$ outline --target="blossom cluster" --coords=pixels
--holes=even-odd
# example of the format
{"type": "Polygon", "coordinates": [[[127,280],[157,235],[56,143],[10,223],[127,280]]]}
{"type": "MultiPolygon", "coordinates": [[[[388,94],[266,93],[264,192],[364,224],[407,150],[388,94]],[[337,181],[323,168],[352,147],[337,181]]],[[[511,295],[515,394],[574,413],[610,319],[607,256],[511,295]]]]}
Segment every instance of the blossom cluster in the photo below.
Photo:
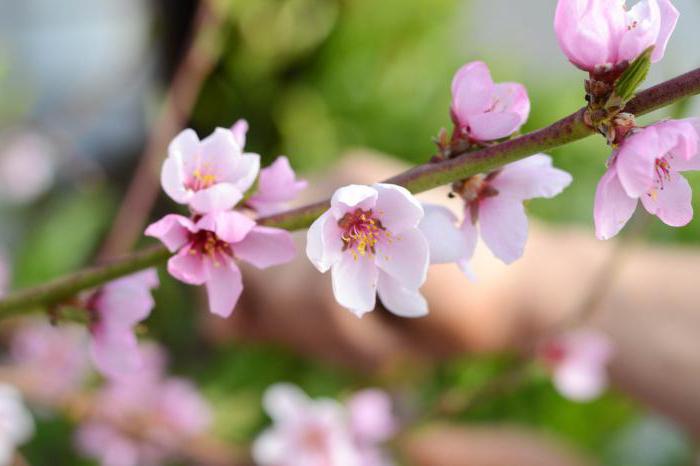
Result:
{"type": "Polygon", "coordinates": [[[174,255],[168,262],[168,272],[182,282],[194,285],[206,285],[211,313],[227,318],[232,312],[243,290],[241,272],[235,260],[241,260],[261,269],[288,262],[295,256],[295,248],[289,233],[285,230],[258,225],[248,212],[268,214],[284,208],[307,183],[297,180],[286,157],[281,157],[269,167],[260,171],[260,158],[258,154],[244,152],[248,126],[246,120],[240,120],[230,129],[218,128],[208,137],[200,141],[192,129],[183,130],[170,144],[167,158],[162,167],[161,180],[164,191],[176,202],[189,206],[190,215],[169,214],[146,228],[146,235],[158,238],[174,255]],[[257,190],[245,199],[259,177],[257,190]]]}
{"type": "Polygon", "coordinates": [[[368,389],[355,393],[345,405],[331,399],[324,398],[312,400],[295,385],[281,383],[268,388],[264,396],[263,405],[273,424],[256,439],[252,451],[255,462],[260,466],[326,466],[331,465],[354,466],[391,466],[393,463],[382,448],[382,444],[391,439],[397,433],[398,423],[392,412],[392,404],[388,394],[376,389],[368,389]]]}

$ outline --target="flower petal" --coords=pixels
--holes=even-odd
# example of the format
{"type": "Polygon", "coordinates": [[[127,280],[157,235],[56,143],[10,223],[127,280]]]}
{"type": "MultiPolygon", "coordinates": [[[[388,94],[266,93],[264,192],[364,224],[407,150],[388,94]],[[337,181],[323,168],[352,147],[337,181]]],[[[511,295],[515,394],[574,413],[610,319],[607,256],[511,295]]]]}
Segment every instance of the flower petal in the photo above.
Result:
{"type": "Polygon", "coordinates": [[[298,420],[307,414],[311,401],[305,393],[298,387],[289,383],[276,383],[268,388],[263,395],[263,406],[266,412],[275,422],[282,423],[298,420]]]}
{"type": "Polygon", "coordinates": [[[403,317],[413,318],[428,315],[428,307],[427,302],[418,289],[408,288],[404,286],[397,280],[385,272],[380,272],[378,283],[378,294],[381,301],[385,308],[394,314],[403,317]]]}
{"type": "Polygon", "coordinates": [[[231,182],[238,188],[240,192],[244,193],[250,189],[258,176],[260,169],[260,155],[253,153],[244,153],[238,161],[231,174],[232,180],[231,182]]]}
{"type": "Polygon", "coordinates": [[[138,371],[142,362],[137,340],[132,329],[128,328],[111,328],[97,324],[91,331],[92,335],[90,342],[90,351],[95,364],[102,374],[112,378],[117,378],[138,371]]]}
{"type": "Polygon", "coordinates": [[[377,246],[376,263],[378,267],[398,281],[402,286],[412,289],[416,289],[423,285],[427,277],[427,271],[429,264],[429,254],[428,243],[422,232],[416,228],[406,230],[388,240],[382,240],[377,246]]]}
{"type": "Polygon", "coordinates": [[[452,111],[458,119],[460,123],[465,124],[468,120],[469,116],[481,113],[487,110],[491,103],[491,100],[494,89],[494,84],[488,68],[486,64],[480,61],[475,61],[462,66],[455,75],[452,82],[452,111]]]}
{"type": "Polygon", "coordinates": [[[675,28],[680,15],[679,11],[674,6],[670,0],[657,0],[660,11],[660,26],[651,60],[653,64],[659,61],[663,58],[669,39],[675,28]]]}
{"type": "Polygon", "coordinates": [[[655,174],[656,158],[662,157],[665,153],[661,147],[659,137],[655,126],[650,126],[627,138],[618,150],[616,157],[616,167],[618,177],[624,189],[630,197],[638,198],[655,186],[655,174]]]}
{"type": "Polygon", "coordinates": [[[620,38],[617,59],[618,63],[624,60],[631,62],[637,58],[646,48],[653,45],[659,35],[661,20],[660,10],[657,0],[648,0],[638,2],[632,6],[626,14],[627,30],[620,38]]]}
{"type": "Polygon", "coordinates": [[[468,121],[470,135],[481,141],[489,141],[507,137],[517,130],[522,124],[521,118],[518,114],[509,112],[489,112],[469,116],[468,121]]]}
{"type": "Polygon", "coordinates": [[[307,256],[314,266],[322,273],[324,273],[329,270],[331,266],[341,258],[341,241],[340,237],[341,233],[330,211],[327,211],[313,222],[307,233],[306,252],[307,256]],[[334,240],[338,244],[333,244],[334,240]]]}
{"type": "Polygon", "coordinates": [[[518,115],[520,119],[520,124],[518,127],[527,121],[530,111],[530,100],[525,86],[519,83],[510,82],[495,84],[493,97],[495,110],[493,111],[514,113],[518,115]]]}
{"type": "Polygon", "coordinates": [[[228,211],[226,212],[219,212],[203,216],[197,223],[197,227],[201,230],[206,230],[214,232],[219,239],[229,243],[236,243],[242,240],[256,225],[255,221],[237,211],[228,211]]]}
{"type": "Polygon", "coordinates": [[[522,256],[527,238],[528,232],[527,218],[521,201],[516,198],[500,195],[482,200],[479,207],[479,220],[481,237],[494,255],[508,265],[522,256]]]}
{"type": "Polygon", "coordinates": [[[178,153],[180,159],[184,163],[189,156],[198,154],[199,150],[200,141],[195,131],[189,128],[180,132],[170,143],[168,147],[168,153],[170,157],[178,153]]]}
{"type": "Polygon", "coordinates": [[[586,365],[574,364],[565,364],[558,368],[554,374],[553,381],[558,391],[565,397],[575,401],[588,401],[597,398],[604,391],[607,386],[607,376],[605,371],[595,369],[586,365]]]}
{"type": "Polygon", "coordinates": [[[372,258],[368,256],[362,256],[355,260],[351,254],[345,253],[338,262],[334,263],[332,267],[332,281],[334,296],[338,303],[360,317],[365,313],[373,310],[375,306],[378,275],[378,270],[372,258]]]}
{"type": "Polygon", "coordinates": [[[620,183],[615,166],[611,165],[598,183],[596,190],[594,208],[594,220],[597,238],[603,240],[610,239],[618,233],[630,219],[634,212],[637,204],[637,199],[630,197],[625,191],[620,183]]]}
{"type": "Polygon", "coordinates": [[[425,215],[419,226],[427,241],[429,246],[431,264],[437,264],[457,262],[463,259],[467,259],[471,257],[468,240],[456,225],[457,217],[447,208],[442,206],[431,204],[423,204],[425,215]]]}
{"type": "Polygon", "coordinates": [[[208,188],[193,193],[190,202],[191,207],[196,211],[203,214],[227,210],[233,208],[244,196],[235,185],[230,183],[217,183],[208,188]]]}
{"type": "Polygon", "coordinates": [[[351,212],[358,208],[365,210],[374,208],[378,195],[377,190],[371,187],[364,185],[349,185],[339,188],[333,195],[331,201],[331,211],[336,220],[340,220],[347,212],[351,212]]]}
{"type": "Polygon", "coordinates": [[[275,228],[256,226],[249,232],[243,240],[235,244],[234,249],[234,253],[236,257],[262,269],[272,266],[286,263],[291,261],[296,256],[296,249],[291,235],[288,231],[275,228]]]}
{"type": "Polygon", "coordinates": [[[161,185],[168,196],[176,202],[182,204],[187,203],[192,194],[185,186],[185,176],[183,163],[179,152],[174,152],[164,161],[161,173],[161,185]]]}
{"type": "Polygon", "coordinates": [[[650,194],[646,194],[641,197],[642,203],[648,212],[659,217],[659,219],[669,226],[678,227],[687,225],[693,219],[693,210],[691,202],[692,198],[692,190],[688,182],[683,176],[676,172],[671,172],[669,178],[664,180],[662,188],[653,190],[650,194]]]}
{"type": "Polygon", "coordinates": [[[158,239],[167,247],[170,252],[174,252],[181,248],[188,240],[189,233],[198,231],[196,227],[191,220],[183,216],[175,214],[169,214],[158,221],[153,223],[147,227],[144,234],[158,239]]]}
{"type": "Polygon", "coordinates": [[[249,127],[247,120],[243,119],[238,119],[230,129],[233,134],[235,140],[238,144],[242,151],[245,146],[246,142],[246,137],[249,127]]]}
{"type": "Polygon", "coordinates": [[[383,226],[393,233],[398,233],[404,230],[417,227],[424,214],[422,206],[414,196],[404,187],[392,184],[379,183],[371,186],[377,191],[378,195],[375,206],[375,211],[381,221],[383,226]]]}
{"type": "Polygon", "coordinates": [[[180,252],[169,259],[167,267],[171,276],[185,283],[193,285],[201,285],[205,283],[208,278],[207,272],[204,266],[204,259],[200,253],[194,253],[188,248],[183,248],[180,252]]]}
{"type": "Polygon", "coordinates": [[[208,274],[208,278],[206,284],[210,310],[212,313],[225,318],[231,315],[242,292],[243,288],[242,279],[240,271],[236,264],[232,261],[216,264],[210,260],[205,260],[204,264],[208,274]]]}
{"type": "Polygon", "coordinates": [[[493,179],[493,187],[497,189],[499,193],[523,200],[540,197],[547,198],[555,197],[571,184],[572,178],[570,174],[562,170],[552,167],[552,158],[544,154],[537,154],[506,165],[493,179]]]}

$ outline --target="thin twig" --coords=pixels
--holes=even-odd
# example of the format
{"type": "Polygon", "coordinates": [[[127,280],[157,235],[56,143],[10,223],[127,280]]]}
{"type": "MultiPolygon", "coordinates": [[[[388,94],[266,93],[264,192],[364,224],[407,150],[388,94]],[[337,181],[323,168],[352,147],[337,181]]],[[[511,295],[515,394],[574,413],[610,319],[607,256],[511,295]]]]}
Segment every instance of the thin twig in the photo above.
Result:
{"type": "Polygon", "coordinates": [[[111,229],[99,254],[100,259],[109,258],[129,252],[140,236],[159,193],[158,172],[169,142],[188,121],[202,87],[220,57],[220,29],[225,23],[225,17],[216,7],[211,0],[200,0],[195,19],[189,47],[175,73],[158,118],[150,133],[144,150],[111,229]]]}
{"type": "MultiPolygon", "coordinates": [[[[424,191],[480,173],[487,172],[503,165],[543,151],[567,144],[593,134],[593,130],[583,123],[584,108],[575,113],[545,128],[496,145],[440,162],[421,165],[389,179],[385,182],[403,185],[414,193],[424,191]]],[[[165,247],[157,247],[125,257],[107,266],[89,268],[36,287],[10,293],[0,301],[0,318],[58,303],[85,289],[91,288],[107,281],[166,261],[169,255],[165,247]]],[[[637,115],[645,114],[666,105],[670,105],[683,98],[700,93],[700,68],[692,71],[642,92],[630,102],[629,108],[634,109],[637,115]]],[[[324,201],[259,219],[260,224],[291,230],[306,228],[328,207],[329,201],[324,201]]]]}

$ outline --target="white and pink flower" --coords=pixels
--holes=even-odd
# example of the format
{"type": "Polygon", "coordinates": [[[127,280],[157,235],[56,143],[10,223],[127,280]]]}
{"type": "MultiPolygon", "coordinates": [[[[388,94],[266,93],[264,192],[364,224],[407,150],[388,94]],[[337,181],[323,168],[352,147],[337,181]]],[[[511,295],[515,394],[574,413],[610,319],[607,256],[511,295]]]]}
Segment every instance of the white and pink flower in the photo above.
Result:
{"type": "Polygon", "coordinates": [[[219,127],[209,136],[200,142],[194,130],[188,129],[181,132],[170,144],[168,151],[168,157],[162,167],[161,182],[164,190],[173,200],[181,204],[188,204],[194,211],[202,214],[231,209],[238,203],[257,178],[260,167],[260,155],[251,153],[243,153],[241,134],[246,135],[239,127],[236,132],[219,127]]]}
{"type": "Polygon", "coordinates": [[[518,83],[503,83],[495,84],[485,63],[478,61],[465,64],[455,75],[452,82],[452,94],[451,115],[459,135],[477,141],[488,141],[507,137],[520,128],[528,118],[530,109],[530,101],[525,87],[518,83]]]}
{"type": "Polygon", "coordinates": [[[15,463],[13,461],[15,450],[18,446],[27,442],[34,432],[34,422],[31,414],[24,404],[21,394],[14,386],[2,383],[0,383],[0,466],[8,466],[15,463]]]}
{"type": "Polygon", "coordinates": [[[554,25],[560,47],[573,64],[584,71],[594,72],[626,62],[631,62],[650,46],[655,46],[650,60],[655,63],[662,59],[669,39],[677,23],[679,13],[669,0],[641,0],[631,7],[627,7],[625,0],[559,0],[556,11],[554,25]]]}
{"type": "Polygon", "coordinates": [[[589,401],[601,395],[608,385],[607,367],[613,355],[613,345],[607,335],[593,329],[578,329],[558,336],[548,341],[540,348],[539,357],[553,371],[553,382],[558,391],[565,397],[575,401],[589,401]]]}
{"type": "Polygon", "coordinates": [[[649,213],[656,216],[667,225],[677,227],[684,226],[692,220],[693,215],[691,187],[688,182],[680,173],[684,171],[700,170],[699,144],[700,134],[700,118],[663,121],[644,128],[628,137],[615,151],[608,165],[608,169],[600,181],[596,190],[594,216],[597,238],[608,239],[616,235],[632,216],[639,200],[649,213]]]}
{"type": "Polygon", "coordinates": [[[111,378],[117,378],[138,370],[142,362],[135,330],[136,325],[147,318],[155,304],[150,291],[159,285],[156,269],[149,269],[109,282],[88,298],[87,307],[92,314],[92,321],[89,325],[90,335],[90,352],[97,368],[104,375],[111,378]]]}
{"type": "Polygon", "coordinates": [[[571,175],[552,166],[551,157],[539,154],[512,163],[486,175],[477,175],[454,185],[453,189],[465,202],[464,218],[460,226],[456,227],[457,217],[445,207],[433,205],[425,206],[426,216],[419,226],[430,243],[431,263],[443,263],[456,262],[466,274],[471,275],[469,266],[479,235],[495,256],[508,264],[520,258],[523,254],[528,234],[528,224],[523,201],[534,198],[552,198],[562,192],[572,181],[571,175]]]}
{"type": "Polygon", "coordinates": [[[239,212],[229,211],[204,215],[193,220],[176,214],[167,215],[147,228],[145,234],[159,239],[172,252],[178,252],[168,260],[168,271],[172,276],[185,283],[196,285],[206,285],[211,313],[227,318],[232,312],[243,290],[241,273],[236,263],[236,259],[245,261],[260,269],[288,262],[293,259],[296,251],[290,233],[284,230],[256,225],[254,221],[239,212]]]}
{"type": "Polygon", "coordinates": [[[427,314],[427,303],[419,291],[426,279],[429,256],[427,241],[421,231],[417,227],[423,216],[423,209],[420,204],[404,187],[388,184],[376,184],[371,186],[351,185],[338,189],[332,197],[330,209],[318,218],[309,229],[307,239],[307,254],[310,260],[321,273],[332,271],[333,291],[337,302],[359,316],[374,309],[377,292],[385,307],[395,314],[406,317],[417,317],[427,314]]]}
{"type": "Polygon", "coordinates": [[[380,446],[396,432],[396,422],[391,412],[391,403],[387,395],[377,390],[358,392],[346,406],[327,398],[312,400],[296,386],[289,384],[276,384],[266,391],[263,402],[265,409],[274,424],[257,438],[253,447],[253,459],[261,466],[388,466],[392,464],[380,446]]]}

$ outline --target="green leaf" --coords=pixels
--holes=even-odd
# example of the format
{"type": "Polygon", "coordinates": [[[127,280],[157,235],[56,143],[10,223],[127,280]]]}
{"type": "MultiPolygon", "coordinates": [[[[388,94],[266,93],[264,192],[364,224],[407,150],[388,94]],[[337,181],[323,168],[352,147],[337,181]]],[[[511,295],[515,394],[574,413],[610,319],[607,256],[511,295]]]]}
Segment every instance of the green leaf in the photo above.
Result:
{"type": "Polygon", "coordinates": [[[609,104],[615,106],[619,103],[623,104],[630,100],[634,95],[637,89],[645,80],[651,65],[651,57],[654,47],[652,46],[648,48],[633,61],[618,79],[615,83],[615,89],[614,93],[608,101],[609,104]]]}

